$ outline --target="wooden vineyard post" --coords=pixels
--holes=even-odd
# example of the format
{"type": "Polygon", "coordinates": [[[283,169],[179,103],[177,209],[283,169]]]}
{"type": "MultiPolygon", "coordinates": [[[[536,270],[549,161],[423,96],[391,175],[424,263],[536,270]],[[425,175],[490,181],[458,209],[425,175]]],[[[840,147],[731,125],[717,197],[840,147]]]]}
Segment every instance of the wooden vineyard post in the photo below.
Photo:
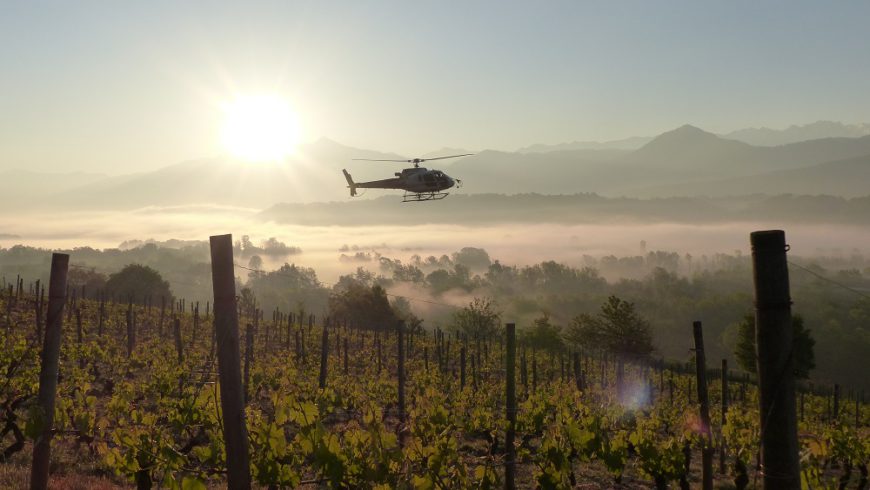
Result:
{"type": "Polygon", "coordinates": [[[461,390],[464,390],[466,382],[466,347],[463,345],[460,350],[460,386],[461,390]]]}
{"type": "Polygon", "coordinates": [[[52,257],[49,287],[49,300],[47,318],[41,358],[41,365],[38,398],[38,412],[40,417],[39,434],[34,442],[30,484],[32,490],[42,490],[47,488],[50,458],[50,447],[54,421],[56,390],[58,381],[59,358],[67,276],[69,255],[54,253],[52,257]]]}
{"type": "Polygon", "coordinates": [[[617,398],[619,401],[619,403],[623,403],[625,393],[624,384],[624,362],[621,356],[616,359],[616,386],[617,398]]]}
{"type": "Polygon", "coordinates": [[[136,339],[136,335],[133,317],[132,299],[128,305],[128,309],[126,315],[127,346],[127,354],[130,358],[135,347],[136,339]]]}
{"type": "Polygon", "coordinates": [[[83,343],[83,333],[82,320],[82,316],[81,307],[75,309],[76,325],[76,339],[79,346],[83,343]]]}
{"type": "MultiPolygon", "coordinates": [[[[38,295],[35,302],[35,314],[36,334],[36,338],[38,342],[42,337],[42,329],[43,319],[42,315],[43,311],[43,304],[41,299],[39,295],[38,295]]],[[[10,329],[8,313],[8,307],[7,310],[7,329],[10,329]]],[[[10,297],[6,305],[11,305],[11,299],[10,297]]]]}
{"type": "Polygon", "coordinates": [[[505,363],[506,375],[506,414],[508,425],[505,441],[506,448],[505,471],[505,490],[514,490],[516,487],[515,481],[516,459],[516,451],[514,443],[515,438],[516,416],[516,400],[515,367],[516,354],[515,331],[515,323],[508,323],[506,326],[506,333],[507,339],[505,363]]]}
{"type": "Polygon", "coordinates": [[[183,363],[183,345],[182,341],[180,323],[180,318],[176,317],[173,322],[173,331],[175,346],[177,353],[179,365],[183,363]]]}
{"type": "Polygon", "coordinates": [[[801,489],[795,396],[793,347],[793,333],[785,237],[784,231],[779,230],[752,232],[751,237],[756,316],[756,344],[760,408],[761,463],[764,489],[801,489]]]}
{"type": "Polygon", "coordinates": [[[100,297],[98,325],[98,337],[102,338],[104,326],[105,310],[105,299],[103,293],[101,293],[100,297]]]}
{"type": "MultiPolygon", "coordinates": [[[[287,350],[290,350],[290,341],[291,333],[293,330],[293,311],[287,314],[287,350]]],[[[299,358],[299,354],[297,350],[296,357],[299,358]]],[[[299,340],[297,336],[297,341],[299,340]]],[[[205,306],[208,308],[208,305],[205,306]]]]}
{"type": "MultiPolygon", "coordinates": [[[[77,307],[75,311],[76,323],[76,329],[77,337],[76,335],[77,344],[78,348],[81,349],[83,342],[84,335],[82,323],[82,316],[81,307],[77,307]]],[[[80,350],[78,356],[79,356],[79,365],[81,369],[84,369],[85,363],[85,359],[80,350]]]]}
{"type": "Polygon", "coordinates": [[[165,312],[165,296],[161,295],[161,306],[159,320],[158,335],[162,337],[163,335],[163,328],[165,312]]]}
{"type": "Polygon", "coordinates": [[[377,374],[380,375],[382,368],[382,348],[381,339],[378,333],[375,338],[377,350],[377,374]]]}
{"type": "Polygon", "coordinates": [[[250,400],[249,382],[250,380],[250,370],[253,356],[254,334],[252,324],[248,323],[245,330],[245,346],[243,370],[243,387],[244,403],[247,404],[250,400]]]}
{"type": "Polygon", "coordinates": [[[713,486],[712,463],[711,425],[709,413],[709,404],[707,387],[705,357],[703,341],[702,324],[700,321],[694,321],[693,326],[695,349],[697,389],[702,427],[705,436],[702,449],[702,488],[705,490],[712,490],[713,486]]]}
{"type": "Polygon", "coordinates": [[[520,359],[520,376],[521,382],[523,386],[523,392],[525,397],[528,397],[529,393],[528,382],[527,361],[526,356],[526,350],[523,346],[522,353],[520,359]]]}
{"type": "Polygon", "coordinates": [[[344,349],[343,366],[343,370],[345,375],[347,375],[349,371],[349,365],[348,367],[349,362],[348,341],[349,340],[346,336],[343,340],[344,349]]]}
{"type": "Polygon", "coordinates": [[[573,352],[573,368],[575,381],[576,385],[576,389],[581,392],[585,390],[584,381],[582,375],[581,365],[579,352],[573,352]]]}
{"type": "Polygon", "coordinates": [[[250,490],[250,472],[248,446],[240,368],[239,332],[236,302],[232,236],[228,234],[210,237],[210,242],[214,299],[214,325],[216,337],[222,418],[226,452],[228,489],[250,490]]]}
{"type": "Polygon", "coordinates": [[[839,384],[835,383],[833,389],[833,407],[832,420],[837,421],[839,417],[840,393],[840,388],[839,384]]]}
{"type": "Polygon", "coordinates": [[[321,353],[319,379],[319,388],[323,389],[326,387],[328,362],[328,329],[325,324],[322,331],[321,353]]]}
{"type": "Polygon", "coordinates": [[[397,327],[397,340],[398,360],[397,367],[398,389],[398,405],[399,419],[401,424],[404,424],[405,420],[405,368],[404,321],[399,320],[397,327]]]}
{"type": "MultiPolygon", "coordinates": [[[[720,433],[724,433],[724,427],[726,423],[729,401],[728,370],[727,359],[722,359],[721,364],[721,410],[720,433]]],[[[725,474],[726,470],[726,465],[727,449],[723,436],[720,446],[719,474],[725,474]]]]}
{"type": "Polygon", "coordinates": [[[532,353],[532,392],[537,393],[537,358],[535,350],[533,348],[532,353]]]}
{"type": "Polygon", "coordinates": [[[300,339],[300,333],[299,329],[294,331],[295,351],[297,364],[302,362],[301,348],[300,339]]]}

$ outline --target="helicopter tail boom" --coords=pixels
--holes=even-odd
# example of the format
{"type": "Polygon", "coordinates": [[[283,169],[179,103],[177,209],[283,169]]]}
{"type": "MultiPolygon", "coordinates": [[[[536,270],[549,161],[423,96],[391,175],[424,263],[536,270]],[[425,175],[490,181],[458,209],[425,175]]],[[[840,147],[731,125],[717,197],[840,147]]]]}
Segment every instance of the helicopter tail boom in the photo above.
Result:
{"type": "Polygon", "coordinates": [[[348,186],[350,190],[350,194],[352,198],[353,197],[356,196],[357,192],[356,191],[357,187],[355,183],[354,183],[350,174],[344,169],[343,168],[343,172],[346,179],[348,183],[348,186]]]}

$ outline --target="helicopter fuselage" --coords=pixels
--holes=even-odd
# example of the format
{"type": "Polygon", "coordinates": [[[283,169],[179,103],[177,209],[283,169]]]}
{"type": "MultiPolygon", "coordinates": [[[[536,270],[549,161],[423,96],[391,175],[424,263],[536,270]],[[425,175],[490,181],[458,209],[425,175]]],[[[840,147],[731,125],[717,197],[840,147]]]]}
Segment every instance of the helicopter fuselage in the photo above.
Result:
{"type": "Polygon", "coordinates": [[[431,170],[420,167],[414,168],[407,168],[395,173],[395,178],[374,181],[354,183],[349,183],[352,190],[356,188],[369,188],[398,189],[413,193],[423,193],[440,192],[453,187],[457,181],[446,174],[438,170],[431,170]]]}

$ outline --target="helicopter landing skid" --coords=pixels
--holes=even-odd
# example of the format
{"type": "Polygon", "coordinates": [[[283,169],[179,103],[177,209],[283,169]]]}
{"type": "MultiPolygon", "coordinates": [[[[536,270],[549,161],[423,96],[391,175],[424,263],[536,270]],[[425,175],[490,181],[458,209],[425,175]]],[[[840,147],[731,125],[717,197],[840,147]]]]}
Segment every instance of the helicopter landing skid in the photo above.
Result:
{"type": "Polygon", "coordinates": [[[402,202],[417,202],[435,200],[439,200],[443,199],[450,194],[446,192],[433,192],[411,193],[406,192],[403,196],[402,202]]]}

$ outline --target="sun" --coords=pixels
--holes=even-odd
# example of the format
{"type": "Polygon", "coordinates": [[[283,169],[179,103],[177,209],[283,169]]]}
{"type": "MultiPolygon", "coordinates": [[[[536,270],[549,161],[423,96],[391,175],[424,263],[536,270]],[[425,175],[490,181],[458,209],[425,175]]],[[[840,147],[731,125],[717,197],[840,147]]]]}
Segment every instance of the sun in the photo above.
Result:
{"type": "Polygon", "coordinates": [[[247,95],[239,96],[224,105],[224,120],[222,130],[222,141],[224,146],[234,157],[251,162],[270,162],[279,161],[293,154],[300,138],[300,130],[296,114],[288,101],[278,95],[247,95]]]}

